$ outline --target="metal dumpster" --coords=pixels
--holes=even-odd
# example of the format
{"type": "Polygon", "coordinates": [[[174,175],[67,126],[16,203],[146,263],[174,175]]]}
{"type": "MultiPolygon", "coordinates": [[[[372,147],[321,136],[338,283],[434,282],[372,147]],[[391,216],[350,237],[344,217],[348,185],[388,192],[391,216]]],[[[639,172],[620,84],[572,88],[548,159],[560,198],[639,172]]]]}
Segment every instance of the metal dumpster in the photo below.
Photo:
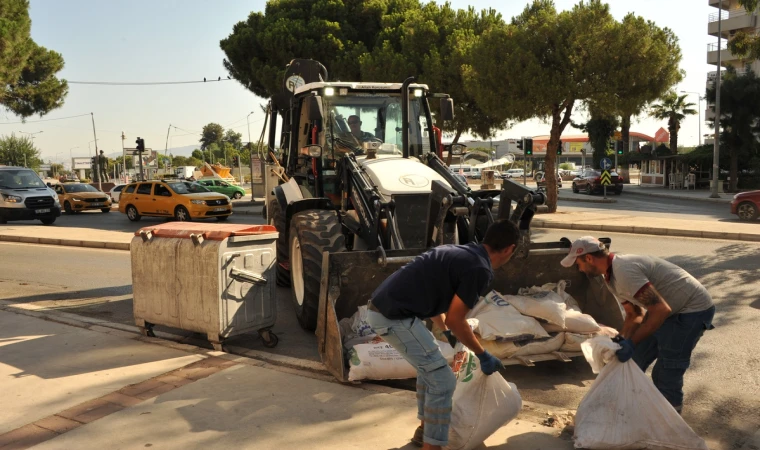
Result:
{"type": "Polygon", "coordinates": [[[133,288],[133,307],[135,322],[145,335],[153,336],[153,325],[162,325],[205,334],[215,350],[221,350],[223,340],[230,336],[257,330],[267,348],[276,346],[279,338],[270,331],[276,320],[275,245],[278,234],[273,226],[262,226],[173,222],[144,228],[136,232],[130,246],[133,288]]]}

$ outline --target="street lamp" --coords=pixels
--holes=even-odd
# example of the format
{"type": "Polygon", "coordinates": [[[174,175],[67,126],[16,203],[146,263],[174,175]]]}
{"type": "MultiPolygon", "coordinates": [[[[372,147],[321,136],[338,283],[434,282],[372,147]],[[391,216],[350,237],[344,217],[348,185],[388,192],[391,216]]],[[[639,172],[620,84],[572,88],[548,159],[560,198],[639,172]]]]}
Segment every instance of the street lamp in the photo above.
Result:
{"type": "MultiPolygon", "coordinates": [[[[26,134],[30,135],[32,140],[32,145],[34,140],[34,135],[38,134],[43,132],[44,131],[34,132],[29,132],[19,131],[19,133],[26,134]]],[[[27,166],[26,155],[25,153],[24,155],[24,167],[26,167],[27,166]]]]}
{"type": "Polygon", "coordinates": [[[702,139],[703,137],[701,131],[701,126],[702,122],[701,115],[701,110],[702,112],[701,105],[702,101],[706,99],[706,97],[702,96],[700,93],[692,91],[686,91],[682,90],[679,92],[689,94],[696,94],[698,97],[699,101],[698,105],[699,123],[699,145],[702,145],[702,139]]]}

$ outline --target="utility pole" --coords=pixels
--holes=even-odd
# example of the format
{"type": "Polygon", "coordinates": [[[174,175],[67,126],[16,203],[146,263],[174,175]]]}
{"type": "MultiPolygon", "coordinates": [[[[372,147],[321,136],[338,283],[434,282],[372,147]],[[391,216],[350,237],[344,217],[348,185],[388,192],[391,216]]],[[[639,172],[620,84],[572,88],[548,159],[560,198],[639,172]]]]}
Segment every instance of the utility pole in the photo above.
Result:
{"type": "MultiPolygon", "coordinates": [[[[249,119],[250,115],[254,113],[253,111],[248,114],[246,118],[247,122],[248,138],[249,138],[248,142],[249,152],[249,160],[251,181],[252,199],[253,197],[253,175],[254,171],[253,170],[254,163],[253,156],[253,147],[251,141],[250,128],[250,124],[249,119]]],[[[241,185],[242,183],[242,166],[241,168],[241,185]]]]}
{"type": "Polygon", "coordinates": [[[99,171],[98,145],[94,120],[94,115],[91,111],[91,116],[93,128],[93,133],[95,141],[95,170],[98,176],[98,187],[102,192],[102,184],[101,175],[99,171]]]}
{"type": "Polygon", "coordinates": [[[167,172],[166,161],[168,158],[167,151],[168,153],[168,141],[171,128],[171,124],[169,124],[169,127],[167,131],[167,135],[166,139],[165,150],[164,173],[166,174],[167,172]]]}
{"type": "Polygon", "coordinates": [[[128,183],[129,182],[126,161],[126,153],[124,145],[125,138],[125,133],[122,131],[121,137],[122,143],[123,160],[122,161],[122,169],[124,176],[124,183],[128,183]]]}
{"type": "Polygon", "coordinates": [[[720,134],[720,119],[721,115],[720,108],[721,80],[722,76],[721,65],[721,48],[722,32],[721,28],[722,24],[722,1],[718,6],[719,11],[718,22],[717,74],[716,81],[716,93],[715,116],[714,146],[713,169],[713,180],[710,198],[720,198],[718,186],[719,178],[720,134]]]}

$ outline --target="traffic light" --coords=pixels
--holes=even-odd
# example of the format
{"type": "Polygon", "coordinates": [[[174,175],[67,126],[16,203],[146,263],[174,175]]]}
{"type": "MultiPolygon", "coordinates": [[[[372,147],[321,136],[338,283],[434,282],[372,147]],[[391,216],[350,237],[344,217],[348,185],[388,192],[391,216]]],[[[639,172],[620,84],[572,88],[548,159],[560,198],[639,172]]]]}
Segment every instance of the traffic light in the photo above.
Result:
{"type": "Polygon", "coordinates": [[[611,140],[608,143],[608,149],[614,151],[615,149],[615,142],[617,141],[611,140]]]}
{"type": "Polygon", "coordinates": [[[233,165],[235,166],[239,166],[240,163],[239,156],[235,155],[237,156],[233,156],[233,165]]]}
{"type": "Polygon", "coordinates": [[[557,155],[562,155],[563,149],[562,145],[563,145],[562,141],[560,140],[558,143],[557,151],[557,155]]]}
{"type": "Polygon", "coordinates": [[[143,139],[139,137],[135,140],[136,144],[137,151],[141,153],[145,151],[144,139],[143,139]]]}
{"type": "Polygon", "coordinates": [[[524,150],[525,146],[525,140],[523,137],[521,140],[517,141],[517,148],[521,150],[524,150]]]}
{"type": "Polygon", "coordinates": [[[623,155],[624,153],[624,146],[622,141],[617,141],[616,143],[617,155],[623,155]]]}
{"type": "Polygon", "coordinates": [[[526,138],[525,141],[525,155],[530,157],[533,153],[533,139],[531,138],[526,138]]]}
{"type": "Polygon", "coordinates": [[[92,157],[91,158],[91,168],[94,170],[96,166],[96,157],[94,156],[92,157]]]}

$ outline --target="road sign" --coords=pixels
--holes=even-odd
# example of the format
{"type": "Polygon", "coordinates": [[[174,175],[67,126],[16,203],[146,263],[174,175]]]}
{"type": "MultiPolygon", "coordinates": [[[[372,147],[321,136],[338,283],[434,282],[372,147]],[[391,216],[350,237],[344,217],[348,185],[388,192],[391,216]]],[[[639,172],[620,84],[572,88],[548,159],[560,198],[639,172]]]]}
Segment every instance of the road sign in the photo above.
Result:
{"type": "MultiPolygon", "coordinates": [[[[124,153],[129,156],[133,156],[138,154],[139,153],[137,149],[135,148],[124,148],[124,153]]],[[[146,148],[143,154],[151,154],[152,150],[153,149],[146,148]]]]}
{"type": "Polygon", "coordinates": [[[601,175],[600,179],[601,183],[603,186],[607,186],[612,184],[612,182],[610,174],[608,170],[604,170],[601,175]]]}
{"type": "Polygon", "coordinates": [[[619,131],[615,131],[613,135],[613,138],[616,140],[621,140],[622,138],[622,133],[619,131]]]}
{"type": "Polygon", "coordinates": [[[605,157],[605,158],[602,159],[600,163],[601,168],[606,171],[610,169],[612,167],[612,163],[610,159],[605,157]]]}
{"type": "Polygon", "coordinates": [[[72,170],[87,169],[91,169],[91,161],[90,157],[72,157],[72,170]]]}

